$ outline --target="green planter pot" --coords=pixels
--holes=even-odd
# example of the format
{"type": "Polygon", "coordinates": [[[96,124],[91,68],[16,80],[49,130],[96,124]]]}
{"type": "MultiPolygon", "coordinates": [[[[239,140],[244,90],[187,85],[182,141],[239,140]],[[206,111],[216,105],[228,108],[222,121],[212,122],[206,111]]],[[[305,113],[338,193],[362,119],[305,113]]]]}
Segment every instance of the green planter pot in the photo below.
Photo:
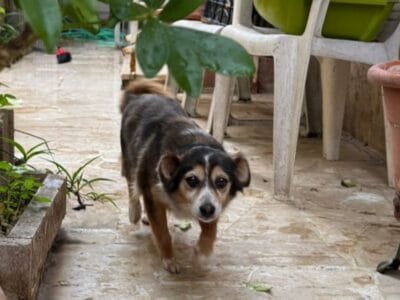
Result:
{"type": "MultiPolygon", "coordinates": [[[[322,30],[322,35],[326,37],[347,39],[365,41],[370,41],[376,38],[384,22],[393,8],[394,2],[389,0],[331,0],[322,30]]],[[[311,5],[312,0],[254,0],[254,5],[260,15],[276,27],[288,34],[301,35],[304,31],[311,5]]]]}

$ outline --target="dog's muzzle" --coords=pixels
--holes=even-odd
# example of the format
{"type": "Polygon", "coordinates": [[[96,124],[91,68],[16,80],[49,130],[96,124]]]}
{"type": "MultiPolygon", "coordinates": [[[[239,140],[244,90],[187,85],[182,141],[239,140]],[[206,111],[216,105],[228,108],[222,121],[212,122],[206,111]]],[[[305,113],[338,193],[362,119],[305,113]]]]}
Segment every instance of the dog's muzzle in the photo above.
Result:
{"type": "Polygon", "coordinates": [[[202,218],[207,219],[205,220],[213,218],[216,210],[215,206],[211,203],[209,202],[205,202],[207,203],[202,204],[199,208],[200,213],[202,218]]]}

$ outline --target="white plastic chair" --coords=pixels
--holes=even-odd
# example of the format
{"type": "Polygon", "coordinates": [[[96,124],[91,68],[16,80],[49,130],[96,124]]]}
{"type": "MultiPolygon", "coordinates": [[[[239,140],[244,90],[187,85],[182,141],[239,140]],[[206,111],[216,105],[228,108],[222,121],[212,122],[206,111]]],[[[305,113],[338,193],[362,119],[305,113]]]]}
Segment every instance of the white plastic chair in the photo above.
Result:
{"type": "MultiPolygon", "coordinates": [[[[344,111],[346,87],[348,81],[350,61],[367,63],[371,64],[397,58],[400,44],[400,27],[384,42],[364,42],[325,38],[321,36],[322,27],[330,0],[313,0],[305,31],[301,36],[262,33],[252,28],[251,18],[252,0],[235,1],[233,17],[233,24],[224,28],[221,34],[235,40],[244,46],[251,55],[258,56],[273,56],[275,69],[274,88],[275,93],[274,98],[273,156],[274,170],[274,194],[288,196],[291,188],[299,128],[299,124],[306,77],[309,61],[311,55],[318,56],[321,62],[321,71],[323,94],[323,131],[324,156],[330,160],[338,159],[339,153],[344,111]]],[[[212,114],[209,118],[209,125],[218,141],[222,141],[224,134],[231,103],[233,86],[231,78],[218,75],[211,108],[212,114]]],[[[393,175],[390,152],[387,151],[387,159],[389,183],[393,183],[393,175]]],[[[389,135],[386,134],[387,149],[391,149],[389,135]]]]}
{"type": "MultiPolygon", "coordinates": [[[[274,195],[286,195],[290,193],[299,129],[300,119],[306,79],[313,38],[320,17],[325,14],[329,1],[321,0],[313,0],[307,24],[304,32],[301,36],[288,35],[280,33],[268,33],[258,31],[252,27],[251,17],[252,7],[252,0],[234,1],[233,24],[224,28],[220,34],[238,41],[252,56],[273,56],[275,69],[274,88],[274,118],[273,151],[274,173],[274,195]]],[[[233,90],[233,78],[217,75],[208,126],[212,128],[212,132],[215,138],[222,142],[229,113],[233,90]]]]}

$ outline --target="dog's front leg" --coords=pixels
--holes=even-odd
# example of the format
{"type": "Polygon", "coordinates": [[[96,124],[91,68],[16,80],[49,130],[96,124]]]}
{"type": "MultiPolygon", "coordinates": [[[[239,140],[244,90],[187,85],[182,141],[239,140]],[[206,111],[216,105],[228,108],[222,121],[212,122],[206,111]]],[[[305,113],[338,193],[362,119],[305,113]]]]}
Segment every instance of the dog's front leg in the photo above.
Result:
{"type": "MultiPolygon", "coordinates": [[[[160,254],[164,268],[171,273],[179,273],[179,265],[174,258],[171,237],[168,230],[166,211],[165,207],[159,203],[152,202],[152,205],[146,205],[146,208],[149,222],[154,236],[155,242],[160,254]]],[[[144,200],[146,204],[151,203],[148,198],[144,200]]]]}
{"type": "Polygon", "coordinates": [[[212,254],[213,248],[217,233],[217,219],[216,221],[209,223],[200,222],[201,230],[201,232],[195,251],[196,258],[198,263],[202,264],[204,259],[212,254]]]}

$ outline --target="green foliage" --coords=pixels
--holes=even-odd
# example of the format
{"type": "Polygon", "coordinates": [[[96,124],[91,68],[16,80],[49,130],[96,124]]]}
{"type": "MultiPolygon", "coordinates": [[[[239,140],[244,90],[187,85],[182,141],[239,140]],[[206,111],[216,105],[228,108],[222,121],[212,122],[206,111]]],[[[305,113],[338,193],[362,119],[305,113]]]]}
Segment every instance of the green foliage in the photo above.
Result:
{"type": "Polygon", "coordinates": [[[256,292],[271,294],[272,292],[272,287],[266,284],[262,283],[253,283],[248,282],[244,283],[245,287],[256,292]]]}
{"type": "MultiPolygon", "coordinates": [[[[119,21],[125,21],[136,20],[141,22],[142,30],[138,37],[136,45],[138,61],[146,77],[154,77],[164,64],[168,65],[169,70],[180,86],[191,96],[200,95],[202,70],[207,69],[229,76],[251,76],[254,72],[255,68],[252,60],[244,48],[235,42],[224,37],[198,31],[170,26],[170,23],[185,17],[199,6],[204,0],[144,0],[138,3],[131,0],[100,0],[110,6],[111,14],[105,24],[114,25],[119,21]]],[[[60,5],[54,0],[19,0],[22,9],[28,21],[36,33],[44,42],[49,51],[54,50],[61,28],[61,13],[72,21],[67,28],[76,26],[96,30],[99,22],[94,6],[95,0],[59,0],[60,5]]]]}
{"type": "Polygon", "coordinates": [[[10,144],[19,152],[20,156],[15,159],[14,163],[16,166],[27,165],[28,167],[28,163],[32,158],[44,155],[44,156],[51,155],[52,153],[48,146],[47,141],[44,141],[39,143],[28,149],[25,149],[22,145],[15,141],[2,137],[2,139],[6,142],[10,144]],[[44,150],[43,146],[45,146],[44,150]]]}
{"type": "Polygon", "coordinates": [[[88,179],[84,177],[84,170],[99,157],[95,157],[90,159],[83,164],[75,170],[73,172],[69,172],[66,168],[59,163],[53,160],[49,161],[58,168],[58,173],[66,177],[67,179],[67,190],[68,196],[72,195],[76,197],[79,205],[73,209],[78,210],[84,209],[89,205],[84,202],[88,200],[97,201],[104,203],[107,202],[111,202],[115,207],[116,205],[112,198],[110,194],[104,193],[99,193],[94,190],[93,183],[100,182],[111,181],[110,179],[106,178],[99,177],[88,179]]]}
{"type": "Polygon", "coordinates": [[[23,12],[25,18],[30,25],[37,36],[45,43],[46,49],[50,52],[54,50],[57,41],[61,33],[62,27],[62,18],[60,6],[56,0],[18,0],[19,4],[23,12]]]}
{"type": "Polygon", "coordinates": [[[32,200],[39,202],[50,202],[47,198],[40,197],[34,194],[41,184],[34,175],[38,171],[28,163],[35,157],[43,158],[51,156],[48,160],[58,169],[56,171],[67,178],[67,192],[69,196],[73,195],[77,198],[79,205],[76,209],[84,209],[88,204],[83,203],[86,200],[97,201],[103,203],[109,202],[116,206],[110,194],[104,193],[100,193],[95,190],[94,184],[103,181],[110,181],[110,179],[97,177],[89,179],[85,178],[83,173],[87,166],[93,162],[97,157],[89,160],[80,166],[77,170],[70,172],[61,164],[54,160],[53,153],[49,146],[47,141],[38,137],[42,141],[28,149],[24,148],[20,143],[2,137],[4,141],[13,145],[19,155],[12,164],[4,161],[0,161],[0,232],[6,233],[14,224],[28,203],[32,200]]]}
{"type": "Polygon", "coordinates": [[[203,0],[170,0],[166,5],[162,11],[159,16],[159,19],[164,22],[170,23],[176,21],[185,17],[195,10],[198,7],[202,4],[203,0]]]}
{"type": "Polygon", "coordinates": [[[22,166],[16,166],[4,161],[0,161],[0,232],[7,233],[14,224],[28,203],[33,199],[40,202],[48,202],[49,200],[45,198],[35,196],[37,189],[42,185],[33,175],[29,168],[22,166]]]}
{"type": "Polygon", "coordinates": [[[10,94],[0,94],[0,107],[11,106],[12,104],[12,100],[16,99],[16,97],[10,94]]]}
{"type": "Polygon", "coordinates": [[[7,24],[6,19],[5,21],[7,15],[8,15],[3,7],[0,7],[0,44],[4,44],[7,43],[17,37],[19,33],[17,29],[13,26],[9,24],[7,24]]]}
{"type": "MultiPolygon", "coordinates": [[[[14,95],[7,93],[0,93],[0,109],[11,109],[17,107],[21,104],[21,101],[17,99],[14,95]]],[[[9,87],[5,84],[1,82],[0,81],[0,86],[7,87],[7,88],[9,87]]],[[[0,43],[2,40],[1,33],[0,34],[0,43]]]]}
{"type": "Polygon", "coordinates": [[[68,28],[72,28],[81,27],[91,32],[97,32],[100,28],[100,22],[99,17],[97,11],[97,0],[59,0],[59,1],[63,16],[68,20],[64,24],[64,29],[68,28]]]}
{"type": "Polygon", "coordinates": [[[138,20],[145,19],[152,11],[146,7],[132,1],[120,0],[109,0],[109,3],[112,15],[119,21],[122,20],[138,20]]]}

